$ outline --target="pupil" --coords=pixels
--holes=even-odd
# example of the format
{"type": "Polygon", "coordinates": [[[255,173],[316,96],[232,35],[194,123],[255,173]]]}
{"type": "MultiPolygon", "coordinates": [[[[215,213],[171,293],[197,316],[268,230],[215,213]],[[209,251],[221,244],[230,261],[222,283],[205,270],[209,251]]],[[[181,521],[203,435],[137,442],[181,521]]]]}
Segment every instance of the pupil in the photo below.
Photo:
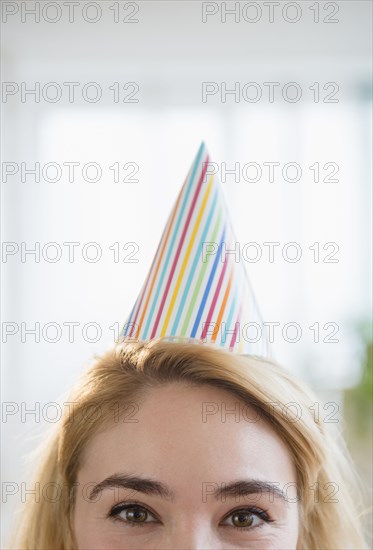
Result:
{"type": "Polygon", "coordinates": [[[137,509],[129,509],[127,512],[127,518],[131,520],[138,521],[143,521],[145,518],[146,514],[144,511],[137,509]]]}
{"type": "Polygon", "coordinates": [[[252,515],[245,513],[237,513],[239,514],[235,514],[234,519],[233,517],[234,522],[240,524],[237,526],[249,526],[253,523],[253,519],[252,515]]]}

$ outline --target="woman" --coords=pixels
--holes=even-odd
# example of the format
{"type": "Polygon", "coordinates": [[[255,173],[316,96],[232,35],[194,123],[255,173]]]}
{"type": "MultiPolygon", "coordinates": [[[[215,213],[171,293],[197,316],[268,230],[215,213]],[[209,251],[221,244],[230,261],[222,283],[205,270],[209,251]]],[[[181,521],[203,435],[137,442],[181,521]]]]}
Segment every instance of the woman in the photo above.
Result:
{"type": "Polygon", "coordinates": [[[13,548],[22,549],[229,549],[361,549],[365,547],[352,488],[353,481],[351,464],[322,421],[314,416],[315,398],[278,365],[271,361],[254,356],[234,354],[198,340],[157,338],[150,342],[120,343],[98,360],[84,376],[70,399],[72,404],[46,449],[36,481],[46,488],[44,500],[27,504],[20,520],[13,548]]]}

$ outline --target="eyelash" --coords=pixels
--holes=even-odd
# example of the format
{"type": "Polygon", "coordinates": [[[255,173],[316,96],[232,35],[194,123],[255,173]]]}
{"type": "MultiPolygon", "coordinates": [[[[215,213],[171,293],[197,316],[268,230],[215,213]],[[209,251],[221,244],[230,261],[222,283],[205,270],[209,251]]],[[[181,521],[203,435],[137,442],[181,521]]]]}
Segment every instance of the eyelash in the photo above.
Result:
{"type": "Polygon", "coordinates": [[[129,508],[137,507],[147,511],[152,515],[156,515],[149,510],[142,504],[140,502],[132,501],[133,502],[119,504],[113,507],[107,516],[115,521],[126,522],[129,526],[134,527],[143,527],[143,524],[140,522],[138,523],[127,520],[123,520],[122,518],[116,517],[119,513],[129,508]]]}
{"type": "MultiPolygon", "coordinates": [[[[139,521],[139,523],[128,521],[130,520],[124,520],[118,517],[117,517],[119,513],[124,511],[129,508],[137,507],[142,509],[155,516],[155,514],[149,510],[142,504],[139,502],[134,501],[132,502],[119,504],[113,507],[107,516],[107,517],[112,519],[114,521],[118,521],[126,523],[131,527],[142,527],[145,525],[139,521]]],[[[250,508],[241,508],[234,510],[223,519],[226,519],[234,514],[239,512],[253,514],[257,516],[267,524],[274,522],[269,515],[267,510],[259,509],[261,508],[252,507],[250,508]]],[[[224,527],[232,527],[237,530],[241,531],[247,531],[262,527],[263,523],[259,525],[254,527],[238,527],[234,525],[224,525],[224,527]]]]}
{"type": "MultiPolygon", "coordinates": [[[[234,510],[228,515],[224,518],[226,519],[234,514],[239,512],[252,514],[257,516],[263,521],[268,524],[275,522],[269,515],[267,510],[262,509],[254,507],[244,508],[234,510]]],[[[238,527],[234,525],[230,525],[227,527],[232,527],[240,531],[249,531],[254,529],[263,527],[263,523],[253,527],[238,527]]]]}

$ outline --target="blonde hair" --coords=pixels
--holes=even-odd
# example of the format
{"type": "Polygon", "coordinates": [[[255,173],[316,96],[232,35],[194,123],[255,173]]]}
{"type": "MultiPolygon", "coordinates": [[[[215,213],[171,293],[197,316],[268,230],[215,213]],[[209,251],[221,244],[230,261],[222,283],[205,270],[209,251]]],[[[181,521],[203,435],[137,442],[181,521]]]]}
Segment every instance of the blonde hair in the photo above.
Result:
{"type": "Polygon", "coordinates": [[[69,400],[73,403],[45,448],[36,478],[41,487],[65,488],[58,498],[27,502],[11,548],[26,550],[70,550],[77,547],[73,531],[73,517],[77,474],[80,467],[82,454],[89,440],[113,418],[113,404],[134,402],[141,394],[158,385],[176,381],[199,386],[205,384],[227,390],[255,409],[268,420],[287,446],[296,467],[300,497],[300,532],[297,550],[314,549],[361,549],[365,547],[357,511],[356,497],[352,495],[354,480],[352,467],[347,454],[333,435],[326,430],[323,422],[311,412],[316,398],[277,363],[257,357],[238,355],[198,341],[178,339],[174,341],[160,338],[147,343],[140,342],[120,343],[95,361],[93,365],[82,377],[69,400]],[[100,418],[87,423],[87,411],[100,409],[100,418]],[[291,403],[302,411],[296,418],[289,414],[291,403]],[[333,488],[337,490],[332,498],[333,488]]]}

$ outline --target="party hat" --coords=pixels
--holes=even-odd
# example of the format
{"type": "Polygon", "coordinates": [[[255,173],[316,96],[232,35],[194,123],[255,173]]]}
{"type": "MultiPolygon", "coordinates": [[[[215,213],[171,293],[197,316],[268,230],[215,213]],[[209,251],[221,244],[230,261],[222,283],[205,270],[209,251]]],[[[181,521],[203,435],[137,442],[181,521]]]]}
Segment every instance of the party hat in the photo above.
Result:
{"type": "Polygon", "coordinates": [[[145,282],[121,333],[121,339],[148,341],[158,337],[199,339],[238,353],[270,357],[271,353],[266,331],[245,268],[239,256],[239,244],[234,235],[222,189],[204,143],[202,143],[169,217],[145,282]]]}

